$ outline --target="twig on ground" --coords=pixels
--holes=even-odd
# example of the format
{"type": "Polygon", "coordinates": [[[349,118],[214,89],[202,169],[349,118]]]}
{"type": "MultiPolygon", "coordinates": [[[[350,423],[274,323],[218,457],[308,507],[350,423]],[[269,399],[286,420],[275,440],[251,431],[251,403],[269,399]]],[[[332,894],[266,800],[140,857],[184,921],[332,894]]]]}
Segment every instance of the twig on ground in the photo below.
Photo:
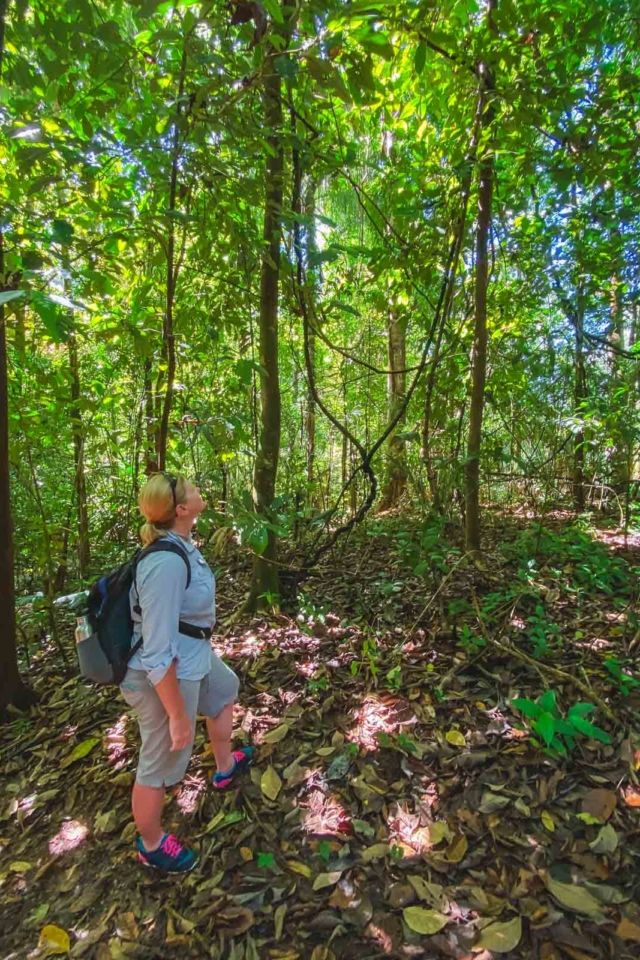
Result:
{"type": "Polygon", "coordinates": [[[595,692],[576,677],[562,670],[537,661],[522,651],[507,643],[501,642],[490,636],[486,631],[476,596],[474,591],[473,596],[473,603],[478,619],[481,632],[487,643],[499,650],[525,663],[537,671],[543,680],[551,677],[564,683],[572,684],[586,696],[592,700],[595,704],[612,723],[617,723],[615,715],[611,709],[595,692]]]}

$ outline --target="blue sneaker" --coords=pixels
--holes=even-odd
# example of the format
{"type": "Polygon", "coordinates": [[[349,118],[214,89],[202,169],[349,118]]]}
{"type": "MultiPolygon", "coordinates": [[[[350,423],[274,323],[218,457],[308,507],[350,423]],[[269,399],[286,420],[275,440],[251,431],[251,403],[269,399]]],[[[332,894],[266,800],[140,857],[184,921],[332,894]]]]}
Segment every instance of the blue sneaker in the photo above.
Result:
{"type": "Polygon", "coordinates": [[[230,786],[237,775],[248,768],[253,763],[253,749],[250,745],[239,749],[233,752],[234,765],[230,770],[224,773],[216,772],[212,779],[212,784],[215,790],[225,790],[230,786]]]}
{"type": "Polygon", "coordinates": [[[138,858],[140,862],[147,866],[169,873],[188,873],[197,865],[198,857],[195,851],[182,845],[173,834],[165,834],[158,848],[152,852],[147,852],[139,836],[137,840],[138,858]]]}

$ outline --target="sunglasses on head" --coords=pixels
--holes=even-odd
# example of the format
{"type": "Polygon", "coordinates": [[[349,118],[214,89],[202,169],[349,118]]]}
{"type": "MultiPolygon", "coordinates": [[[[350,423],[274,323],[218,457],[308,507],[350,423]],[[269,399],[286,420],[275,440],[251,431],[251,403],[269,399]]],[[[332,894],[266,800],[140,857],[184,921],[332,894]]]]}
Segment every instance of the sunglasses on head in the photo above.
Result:
{"type": "Polygon", "coordinates": [[[177,506],[176,488],[177,486],[177,477],[169,473],[163,472],[163,475],[170,484],[174,511],[176,510],[177,506]]]}

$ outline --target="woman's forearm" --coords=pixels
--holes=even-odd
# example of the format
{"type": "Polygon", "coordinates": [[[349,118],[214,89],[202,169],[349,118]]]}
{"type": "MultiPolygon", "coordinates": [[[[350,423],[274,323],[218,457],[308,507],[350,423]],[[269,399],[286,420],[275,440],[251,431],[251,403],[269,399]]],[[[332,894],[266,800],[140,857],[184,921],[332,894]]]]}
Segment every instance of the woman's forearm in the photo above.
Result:
{"type": "Polygon", "coordinates": [[[185,704],[179,686],[176,670],[176,661],[173,662],[161,681],[155,685],[155,689],[167,713],[171,718],[185,713],[185,704]]]}

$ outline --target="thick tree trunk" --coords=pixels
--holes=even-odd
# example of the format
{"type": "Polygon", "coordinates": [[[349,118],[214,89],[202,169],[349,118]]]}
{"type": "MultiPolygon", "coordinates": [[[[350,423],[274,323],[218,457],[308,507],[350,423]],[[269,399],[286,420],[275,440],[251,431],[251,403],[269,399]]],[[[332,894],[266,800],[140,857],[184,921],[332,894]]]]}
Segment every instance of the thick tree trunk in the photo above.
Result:
{"type": "MultiPolygon", "coordinates": [[[[0,620],[2,627],[0,646],[0,715],[4,714],[6,707],[11,704],[21,709],[36,701],[35,695],[21,680],[17,664],[13,536],[10,489],[8,383],[6,335],[4,306],[0,304],[0,620]]],[[[8,5],[7,0],[0,0],[0,81],[2,76],[5,17],[8,5]]],[[[0,230],[0,290],[5,290],[4,251],[3,234],[0,230]]]]}
{"type": "MultiPolygon", "coordinates": [[[[404,403],[406,388],[406,320],[399,317],[397,311],[390,309],[388,321],[388,359],[390,372],[388,376],[388,417],[389,423],[393,422],[404,403]]],[[[404,421],[403,416],[388,439],[387,481],[382,494],[380,509],[387,510],[397,505],[405,492],[407,481],[405,446],[403,441],[397,439],[396,434],[401,428],[404,421]]]]}
{"type": "MultiPolygon", "coordinates": [[[[265,126],[269,133],[270,150],[266,163],[264,228],[263,233],[264,249],[261,272],[260,315],[259,320],[260,392],[261,405],[259,445],[255,463],[252,494],[256,512],[266,520],[270,520],[272,503],[274,499],[280,446],[281,412],[278,359],[278,308],[282,203],[283,191],[283,158],[281,80],[275,64],[277,52],[272,49],[267,58],[263,86],[265,126]]],[[[280,595],[277,564],[277,544],[274,532],[269,530],[266,548],[261,555],[254,557],[252,580],[246,609],[266,608],[280,595]]]]}
{"type": "MultiPolygon", "coordinates": [[[[465,538],[467,550],[476,553],[480,548],[480,515],[479,490],[481,440],[485,393],[487,341],[487,297],[489,270],[488,249],[491,224],[494,174],[494,158],[492,142],[483,148],[484,154],[479,164],[479,204],[476,233],[475,318],[472,357],[472,375],[467,454],[465,469],[465,538]]],[[[489,132],[494,118],[494,108],[489,98],[493,85],[493,79],[487,63],[481,63],[477,69],[482,91],[478,103],[480,125],[484,131],[489,132]]],[[[496,0],[489,0],[487,11],[488,25],[491,29],[491,15],[496,6],[496,0]]]]}
{"type": "Polygon", "coordinates": [[[68,344],[69,363],[71,383],[71,416],[74,446],[74,480],[78,521],[78,559],[80,579],[85,580],[88,575],[90,556],[89,526],[84,459],[84,433],[82,415],[79,405],[81,393],[78,354],[75,333],[71,333],[68,344]]]}

